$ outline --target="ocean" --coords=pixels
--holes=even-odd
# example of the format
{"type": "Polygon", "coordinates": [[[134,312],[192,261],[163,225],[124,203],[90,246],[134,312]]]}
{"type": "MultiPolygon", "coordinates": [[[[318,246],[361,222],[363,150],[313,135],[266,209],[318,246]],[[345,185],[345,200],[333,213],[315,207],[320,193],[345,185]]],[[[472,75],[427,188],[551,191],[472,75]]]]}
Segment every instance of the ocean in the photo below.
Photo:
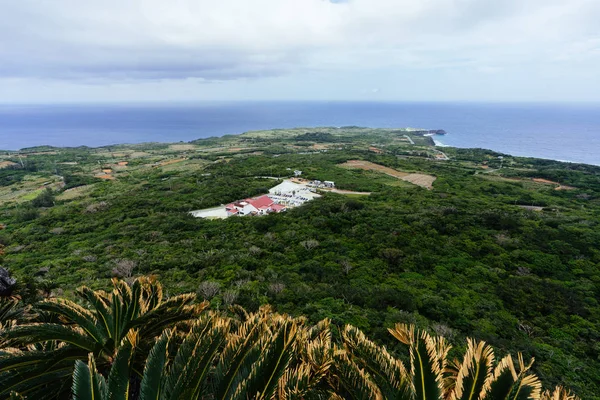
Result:
{"type": "Polygon", "coordinates": [[[190,141],[196,139],[261,129],[328,126],[409,127],[446,130],[449,134],[435,137],[440,145],[468,148],[472,147],[485,148],[508,154],[543,158],[600,165],[600,105],[570,104],[538,104],[424,103],[306,102],[239,102],[231,103],[116,105],[60,105],[18,106],[0,105],[0,149],[11,150],[40,145],[65,146],[99,146],[122,143],[190,141]]]}

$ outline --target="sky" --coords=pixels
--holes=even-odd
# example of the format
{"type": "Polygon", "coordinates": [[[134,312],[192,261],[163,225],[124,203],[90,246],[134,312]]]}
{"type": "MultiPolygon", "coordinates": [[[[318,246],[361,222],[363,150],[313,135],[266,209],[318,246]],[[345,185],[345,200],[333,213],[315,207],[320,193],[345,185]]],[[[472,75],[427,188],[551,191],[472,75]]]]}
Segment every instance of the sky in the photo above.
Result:
{"type": "Polygon", "coordinates": [[[0,103],[141,102],[283,100],[412,101],[541,101],[600,102],[600,0],[186,0],[0,0],[0,103]]]}

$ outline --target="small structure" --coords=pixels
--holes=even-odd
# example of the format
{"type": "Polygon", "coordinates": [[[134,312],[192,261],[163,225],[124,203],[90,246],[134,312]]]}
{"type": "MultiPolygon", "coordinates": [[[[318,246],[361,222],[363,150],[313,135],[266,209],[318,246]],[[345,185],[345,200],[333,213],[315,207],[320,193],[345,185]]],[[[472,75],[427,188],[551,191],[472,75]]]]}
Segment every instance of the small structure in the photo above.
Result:
{"type": "Polygon", "coordinates": [[[287,208],[276,205],[274,200],[266,195],[255,198],[250,198],[228,204],[225,208],[228,216],[239,215],[265,215],[272,212],[279,212],[283,211],[287,208]]]}
{"type": "MultiPolygon", "coordinates": [[[[211,219],[221,218],[226,218],[232,216],[257,216],[286,211],[291,208],[300,206],[307,202],[321,196],[316,193],[316,189],[306,184],[295,182],[291,180],[285,180],[269,190],[268,194],[252,198],[248,198],[230,203],[224,206],[201,210],[192,211],[190,214],[195,217],[211,219]]],[[[298,178],[294,179],[300,182],[305,180],[298,178]]]]}
{"type": "Polygon", "coordinates": [[[297,177],[301,176],[302,175],[302,171],[298,170],[294,170],[294,176],[297,177]]]}
{"type": "Polygon", "coordinates": [[[333,188],[335,187],[335,183],[332,181],[324,181],[323,183],[325,187],[329,188],[333,188]]]}

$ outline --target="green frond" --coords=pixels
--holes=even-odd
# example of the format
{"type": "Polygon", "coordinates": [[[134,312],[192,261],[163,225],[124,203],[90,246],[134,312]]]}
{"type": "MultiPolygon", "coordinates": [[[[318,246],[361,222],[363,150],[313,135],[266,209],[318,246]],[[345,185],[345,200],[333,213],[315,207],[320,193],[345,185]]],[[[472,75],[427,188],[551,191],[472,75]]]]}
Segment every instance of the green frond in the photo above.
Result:
{"type": "Polygon", "coordinates": [[[288,368],[280,379],[278,384],[278,388],[276,398],[280,400],[301,400],[306,399],[310,392],[314,387],[311,383],[311,367],[307,364],[301,364],[294,368],[288,368]]]}
{"type": "Polygon", "coordinates": [[[383,400],[384,398],[380,390],[370,377],[368,373],[363,370],[350,359],[345,351],[341,350],[336,350],[335,355],[334,374],[335,380],[331,383],[337,396],[340,398],[358,400],[383,400]]]}
{"type": "Polygon", "coordinates": [[[488,379],[483,390],[485,394],[484,400],[506,400],[511,392],[514,384],[518,378],[514,365],[512,357],[509,355],[502,359],[494,369],[493,374],[488,379]]]}
{"type": "Polygon", "coordinates": [[[177,380],[170,395],[170,399],[197,399],[208,384],[207,380],[210,369],[220,349],[226,338],[226,333],[228,329],[228,321],[220,318],[206,319],[201,321],[194,326],[182,344],[180,350],[176,356],[170,374],[174,376],[177,380]]]}
{"type": "Polygon", "coordinates": [[[163,373],[164,373],[167,360],[167,346],[172,335],[172,331],[166,330],[157,340],[155,344],[150,351],[144,369],[141,386],[140,400],[159,400],[162,392],[163,373]]]}
{"type": "Polygon", "coordinates": [[[248,378],[241,383],[233,397],[235,399],[244,399],[248,398],[261,399],[268,399],[272,397],[276,391],[279,380],[283,375],[291,359],[298,328],[296,324],[283,318],[279,320],[273,320],[275,325],[279,324],[279,328],[273,336],[262,335],[261,341],[262,353],[258,361],[254,363],[252,370],[248,378]]]}
{"type": "Polygon", "coordinates": [[[108,378],[108,391],[110,396],[110,400],[125,400],[128,398],[130,375],[130,362],[134,348],[135,340],[135,334],[130,333],[127,339],[124,339],[119,348],[114,361],[111,367],[108,378]]]}
{"type": "Polygon", "coordinates": [[[11,340],[15,340],[24,345],[28,345],[38,343],[55,340],[67,343],[86,350],[90,352],[94,351],[98,343],[87,335],[82,329],[76,326],[72,326],[50,323],[31,323],[33,324],[18,325],[12,328],[3,331],[2,336],[7,339],[11,340]]]}
{"type": "Polygon", "coordinates": [[[10,371],[0,374],[0,398],[4,398],[8,396],[12,390],[24,396],[31,399],[41,399],[46,398],[50,394],[54,397],[61,395],[65,396],[68,395],[70,388],[63,385],[64,380],[72,375],[73,369],[73,362],[60,364],[54,367],[50,370],[37,368],[33,368],[27,371],[27,375],[23,376],[22,371],[10,371]]]}
{"type": "Polygon", "coordinates": [[[110,302],[108,296],[103,291],[95,291],[85,286],[77,289],[77,294],[88,302],[94,307],[97,317],[102,321],[103,332],[105,337],[112,337],[112,328],[113,321],[111,309],[109,303],[110,302]]]}
{"type": "Polygon", "coordinates": [[[219,357],[213,379],[213,388],[215,399],[225,400],[229,398],[234,393],[241,381],[249,375],[252,364],[258,359],[261,349],[257,348],[258,340],[262,333],[262,328],[263,322],[262,318],[256,315],[247,315],[246,321],[240,325],[235,333],[230,333],[227,338],[227,342],[219,357]]]}
{"type": "Polygon", "coordinates": [[[23,312],[23,308],[20,307],[20,303],[19,299],[15,298],[6,298],[0,297],[0,326],[5,323],[20,318],[23,312]]]}
{"type": "Polygon", "coordinates": [[[473,339],[468,339],[468,346],[461,366],[456,377],[456,381],[454,389],[450,395],[450,400],[477,400],[485,397],[486,383],[492,376],[494,358],[493,349],[484,342],[475,343],[473,339]]]}
{"type": "MultiPolygon", "coordinates": [[[[74,400],[90,400],[94,399],[94,389],[92,385],[93,380],[91,375],[93,373],[86,364],[79,360],[76,360],[73,375],[72,395],[74,400]]],[[[98,398],[94,400],[103,400],[98,398]]]]}
{"type": "Polygon", "coordinates": [[[385,398],[390,399],[409,399],[413,390],[411,379],[403,363],[390,355],[387,351],[385,347],[381,347],[371,341],[358,329],[349,325],[343,330],[342,337],[345,345],[354,362],[370,373],[381,389],[385,398]]]}
{"type": "Polygon", "coordinates": [[[137,280],[140,284],[142,288],[141,301],[142,307],[141,314],[145,313],[149,310],[158,307],[162,303],[163,297],[163,290],[162,285],[158,282],[154,276],[148,277],[141,277],[137,280]]]}
{"type": "Polygon", "coordinates": [[[62,299],[48,299],[43,302],[38,304],[37,308],[41,310],[57,314],[71,322],[76,324],[82,328],[88,335],[98,342],[103,342],[105,337],[97,325],[97,320],[94,314],[70,300],[62,299]]]}
{"type": "Polygon", "coordinates": [[[411,371],[416,400],[437,400],[442,398],[443,390],[443,385],[442,380],[446,357],[450,347],[443,338],[434,339],[426,332],[415,333],[415,327],[404,324],[396,324],[395,327],[388,330],[392,335],[401,342],[409,346],[411,363],[411,371]]]}

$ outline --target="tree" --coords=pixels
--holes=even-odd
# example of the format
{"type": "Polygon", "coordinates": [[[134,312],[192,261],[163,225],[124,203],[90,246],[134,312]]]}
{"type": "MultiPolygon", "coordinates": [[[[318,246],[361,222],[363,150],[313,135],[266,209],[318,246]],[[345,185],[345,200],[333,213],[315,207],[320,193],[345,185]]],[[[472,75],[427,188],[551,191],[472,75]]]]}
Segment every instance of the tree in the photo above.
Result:
{"type": "Polygon", "coordinates": [[[31,201],[32,206],[37,207],[52,207],[54,204],[55,198],[53,193],[51,189],[47,188],[35,198],[31,201]]]}

